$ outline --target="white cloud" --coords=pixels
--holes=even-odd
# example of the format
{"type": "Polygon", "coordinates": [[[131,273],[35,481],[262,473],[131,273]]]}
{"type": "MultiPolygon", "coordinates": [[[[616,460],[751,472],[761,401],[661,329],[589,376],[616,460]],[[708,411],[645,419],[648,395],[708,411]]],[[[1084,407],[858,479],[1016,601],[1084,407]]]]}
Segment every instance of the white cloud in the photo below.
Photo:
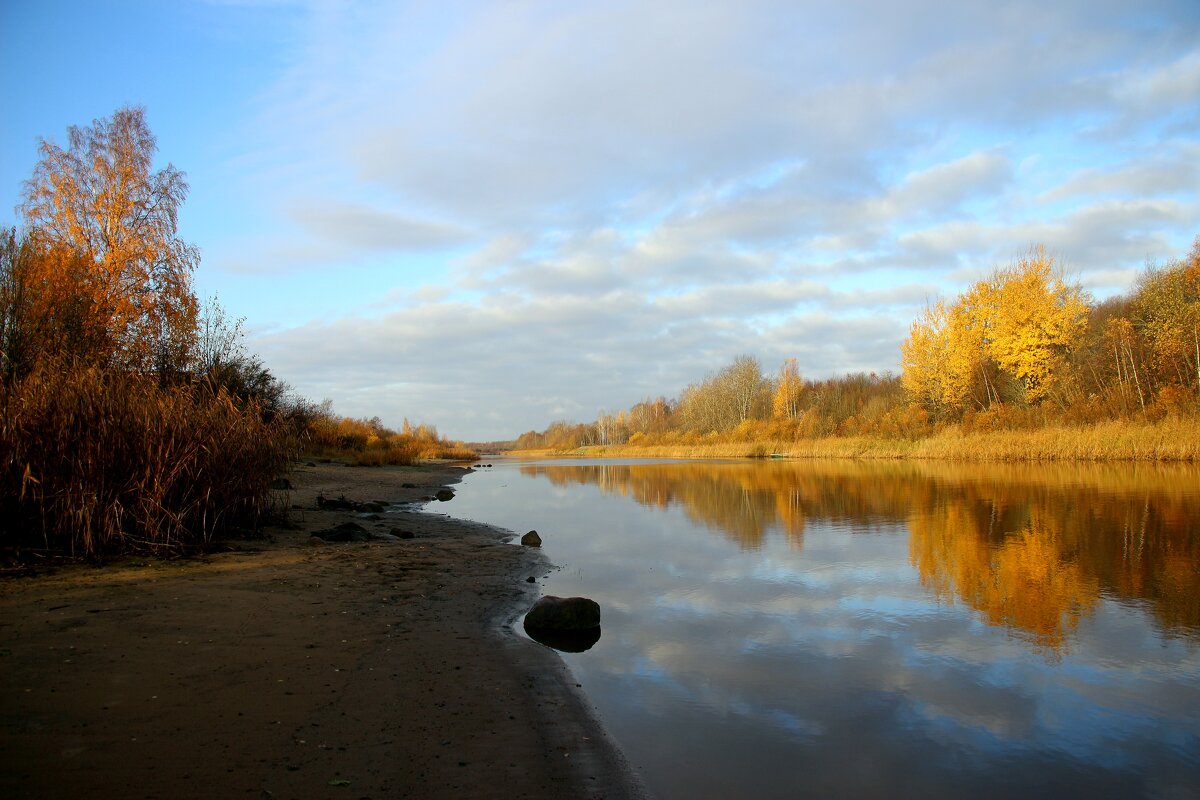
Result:
{"type": "Polygon", "coordinates": [[[330,309],[335,322],[295,327],[259,341],[287,379],[386,416],[438,409],[440,428],[482,438],[509,435],[574,411],[583,417],[681,387],[745,351],[770,364],[796,354],[810,375],[895,368],[908,320],[929,296],[947,294],[1042,242],[1088,287],[1118,292],[1146,260],[1176,257],[1196,233],[1198,138],[1187,109],[1194,106],[1200,20],[1187,3],[989,2],[896,4],[864,0],[841,5],[765,2],[554,4],[317,8],[256,122],[264,148],[244,164],[260,185],[276,187],[275,214],[298,235],[265,235],[252,264],[333,268],[417,251],[430,257],[427,271],[364,270],[362,293],[383,303],[330,309]]]}
{"type": "Polygon", "coordinates": [[[1114,195],[1127,198],[1150,197],[1179,194],[1194,195],[1200,183],[1200,141],[1174,143],[1158,143],[1147,153],[1113,166],[1084,168],[1069,176],[1059,185],[1041,195],[1038,199],[1051,202],[1072,198],[1081,195],[1114,195]]]}
{"type": "Polygon", "coordinates": [[[437,222],[411,219],[401,214],[359,203],[294,203],[288,211],[290,218],[309,234],[354,250],[404,251],[437,249],[462,243],[468,239],[467,233],[455,226],[437,222]]]}

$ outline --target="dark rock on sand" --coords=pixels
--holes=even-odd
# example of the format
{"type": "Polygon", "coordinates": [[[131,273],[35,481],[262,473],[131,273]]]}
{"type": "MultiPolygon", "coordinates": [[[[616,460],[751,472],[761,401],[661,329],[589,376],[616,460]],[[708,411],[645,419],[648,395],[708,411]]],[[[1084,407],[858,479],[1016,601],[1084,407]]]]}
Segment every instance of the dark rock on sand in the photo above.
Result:
{"type": "Polygon", "coordinates": [[[600,606],[592,599],[581,597],[565,598],[554,596],[546,596],[539,599],[526,615],[524,622],[526,629],[535,629],[555,631],[580,631],[598,628],[600,624],[600,606]]]}
{"type": "Polygon", "coordinates": [[[366,529],[354,522],[346,522],[329,529],[316,531],[312,534],[328,542],[360,542],[367,541],[372,537],[366,529]]]}
{"type": "Polygon", "coordinates": [[[411,539],[415,537],[415,535],[412,531],[408,531],[397,528],[391,528],[390,534],[399,538],[400,539],[411,539]]]}
{"type": "Polygon", "coordinates": [[[435,496],[437,500],[443,502],[448,501],[454,498],[455,494],[451,489],[443,488],[438,491],[435,496]]]}
{"type": "Polygon", "coordinates": [[[533,547],[540,547],[542,543],[541,537],[539,535],[536,530],[530,530],[520,540],[522,545],[533,547]]]}
{"type": "Polygon", "coordinates": [[[325,510],[354,510],[355,504],[343,497],[335,499],[331,499],[318,495],[316,499],[318,508],[325,510]]]}

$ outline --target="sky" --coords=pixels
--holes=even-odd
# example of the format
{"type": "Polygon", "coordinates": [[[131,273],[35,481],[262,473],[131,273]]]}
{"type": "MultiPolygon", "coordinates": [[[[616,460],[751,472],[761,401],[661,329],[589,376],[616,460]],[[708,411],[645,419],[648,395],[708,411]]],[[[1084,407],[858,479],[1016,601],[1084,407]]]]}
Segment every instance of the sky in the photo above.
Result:
{"type": "Polygon", "coordinates": [[[430,423],[446,436],[474,441],[506,439],[561,419],[583,422],[660,394],[669,397],[746,353],[770,373],[791,356],[806,377],[900,370],[900,344],[920,310],[1044,245],[1070,277],[1099,299],[1129,290],[1145,268],[1184,256],[1200,231],[1200,4],[1194,0],[729,1],[412,3],[243,0],[0,0],[0,225],[18,224],[22,187],[37,162],[39,137],[65,145],[69,125],[88,125],[126,105],[143,105],[159,146],[157,165],[183,169],[190,185],[178,232],[202,251],[195,289],[245,320],[248,347],[305,398],[331,401],[339,414],[430,423]]]}

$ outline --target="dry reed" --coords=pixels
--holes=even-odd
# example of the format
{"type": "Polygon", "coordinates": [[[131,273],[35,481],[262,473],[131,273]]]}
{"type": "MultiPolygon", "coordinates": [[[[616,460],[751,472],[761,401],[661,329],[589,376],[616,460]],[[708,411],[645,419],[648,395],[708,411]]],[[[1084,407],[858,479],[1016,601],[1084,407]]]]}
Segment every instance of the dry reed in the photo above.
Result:
{"type": "Polygon", "coordinates": [[[692,459],[753,458],[776,456],[796,458],[930,459],[935,460],[991,462],[1018,461],[1171,461],[1192,462],[1200,460],[1200,418],[1185,415],[1146,423],[1124,420],[1074,426],[1053,426],[1029,430],[964,431],[956,426],[916,440],[852,436],[827,437],[813,439],[657,445],[619,445],[584,447],[566,451],[540,450],[513,451],[514,455],[528,456],[639,457],[692,459]]]}
{"type": "Polygon", "coordinates": [[[93,558],[127,550],[177,551],[208,543],[216,534],[238,526],[254,526],[278,499],[272,487],[296,452],[294,435],[282,419],[266,422],[256,404],[237,405],[227,393],[193,386],[160,387],[154,379],[122,372],[42,366],[21,380],[0,388],[0,492],[0,542],[5,548],[46,550],[93,558]]]}

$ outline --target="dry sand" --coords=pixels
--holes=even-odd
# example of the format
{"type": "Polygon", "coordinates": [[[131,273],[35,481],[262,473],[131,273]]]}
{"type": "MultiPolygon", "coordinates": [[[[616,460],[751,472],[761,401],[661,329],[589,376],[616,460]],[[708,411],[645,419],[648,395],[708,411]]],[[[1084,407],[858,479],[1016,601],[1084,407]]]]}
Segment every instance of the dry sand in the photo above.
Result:
{"type": "Polygon", "coordinates": [[[549,566],[539,552],[510,543],[512,533],[413,509],[368,522],[347,511],[316,510],[317,494],[354,500],[414,501],[458,480],[463,470],[451,467],[369,469],[323,465],[297,468],[292,495],[294,530],[269,529],[270,540],[243,542],[230,551],[179,561],[140,560],[104,566],[76,566],[0,579],[0,796],[7,798],[622,798],[644,793],[557,654],[514,633],[512,627],[539,592],[526,578],[546,575],[549,566]],[[396,528],[416,535],[403,541],[310,544],[310,533],[351,519],[381,533],[396,528]]]}

